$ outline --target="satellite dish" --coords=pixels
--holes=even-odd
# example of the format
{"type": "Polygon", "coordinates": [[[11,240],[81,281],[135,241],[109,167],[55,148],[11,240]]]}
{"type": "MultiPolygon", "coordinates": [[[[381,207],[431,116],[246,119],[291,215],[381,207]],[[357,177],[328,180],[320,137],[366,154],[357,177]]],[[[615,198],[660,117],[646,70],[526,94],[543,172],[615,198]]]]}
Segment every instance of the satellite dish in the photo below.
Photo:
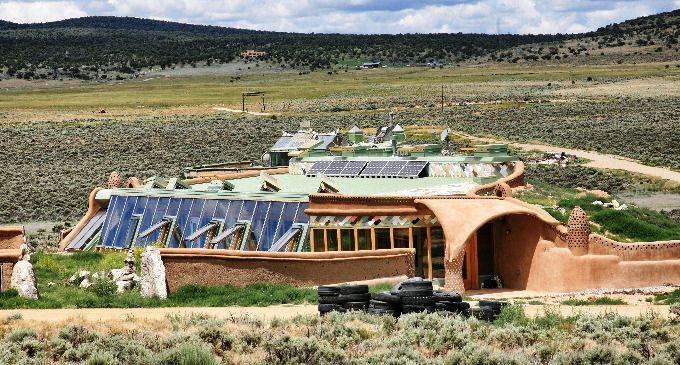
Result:
{"type": "Polygon", "coordinates": [[[443,141],[448,141],[449,139],[450,128],[446,128],[441,134],[440,136],[440,140],[443,141]]]}

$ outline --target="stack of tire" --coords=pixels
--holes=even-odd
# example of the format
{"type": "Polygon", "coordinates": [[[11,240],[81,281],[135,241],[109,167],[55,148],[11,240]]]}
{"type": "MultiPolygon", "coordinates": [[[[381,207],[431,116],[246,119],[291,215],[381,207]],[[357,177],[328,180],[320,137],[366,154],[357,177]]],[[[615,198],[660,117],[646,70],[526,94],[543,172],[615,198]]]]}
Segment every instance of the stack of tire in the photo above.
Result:
{"type": "Polygon", "coordinates": [[[340,312],[355,311],[364,311],[368,310],[371,294],[369,294],[367,285],[344,285],[340,286],[319,286],[317,290],[319,303],[318,310],[321,315],[334,311],[340,312]]]}
{"type": "Polygon", "coordinates": [[[402,308],[401,299],[398,295],[394,295],[389,292],[384,292],[380,293],[371,293],[371,299],[369,303],[368,312],[375,315],[388,315],[398,317],[401,313],[402,308]]]}
{"type": "Polygon", "coordinates": [[[461,315],[468,316],[469,314],[470,304],[462,301],[462,297],[459,293],[443,292],[433,292],[436,299],[435,308],[436,311],[443,314],[461,315]]]}
{"type": "Polygon", "coordinates": [[[434,295],[433,287],[431,281],[420,279],[422,278],[414,278],[402,282],[394,286],[391,291],[391,294],[400,296],[401,302],[401,314],[426,312],[431,313],[435,311],[435,306],[437,299],[434,295]]]}
{"type": "Polygon", "coordinates": [[[493,321],[497,319],[500,314],[503,307],[504,307],[510,304],[507,302],[496,301],[486,300],[479,300],[479,307],[471,308],[469,311],[471,315],[481,320],[493,321]]]}

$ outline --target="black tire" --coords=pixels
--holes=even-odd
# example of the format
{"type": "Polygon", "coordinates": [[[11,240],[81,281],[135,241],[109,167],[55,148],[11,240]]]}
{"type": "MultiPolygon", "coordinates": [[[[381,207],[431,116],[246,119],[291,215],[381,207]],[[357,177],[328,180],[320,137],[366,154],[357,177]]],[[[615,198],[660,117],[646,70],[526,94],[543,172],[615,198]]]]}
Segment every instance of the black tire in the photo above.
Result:
{"type": "Polygon", "coordinates": [[[336,286],[320,286],[316,289],[320,296],[321,295],[331,296],[334,295],[339,295],[340,293],[340,289],[336,286]]]}
{"type": "Polygon", "coordinates": [[[510,305],[510,303],[508,302],[497,301],[487,300],[480,300],[479,302],[479,306],[482,307],[489,307],[495,309],[499,309],[506,306],[510,305]]]}
{"type": "Polygon", "coordinates": [[[439,310],[449,311],[456,312],[461,312],[470,308],[470,304],[466,302],[436,302],[435,307],[439,310]]]}
{"type": "Polygon", "coordinates": [[[408,297],[432,297],[433,295],[433,291],[431,290],[402,290],[399,294],[403,302],[403,298],[408,297]]]}
{"type": "Polygon", "coordinates": [[[410,281],[402,282],[401,285],[401,291],[415,291],[432,290],[433,288],[432,283],[433,282],[424,280],[422,281],[410,281]]]}
{"type": "Polygon", "coordinates": [[[348,309],[346,310],[366,311],[368,308],[368,302],[360,301],[358,302],[347,302],[343,304],[343,308],[348,309]]]}
{"type": "Polygon", "coordinates": [[[370,300],[369,305],[369,309],[371,308],[389,310],[393,310],[399,308],[399,305],[397,305],[390,303],[374,300],[370,300]]]}
{"type": "Polygon", "coordinates": [[[402,307],[401,311],[403,314],[412,313],[419,313],[424,312],[426,311],[426,307],[422,305],[402,305],[402,307]]]}
{"type": "Polygon", "coordinates": [[[321,312],[337,311],[338,310],[343,309],[343,306],[338,304],[319,304],[318,306],[318,310],[321,312]]]}
{"type": "Polygon", "coordinates": [[[406,296],[408,297],[402,297],[402,304],[405,305],[418,305],[429,306],[427,305],[433,306],[436,302],[436,297],[432,296],[416,296],[410,297],[406,296]]]}
{"type": "Polygon", "coordinates": [[[343,302],[338,295],[332,296],[323,296],[321,294],[318,298],[318,302],[321,304],[342,304],[343,302]]]}
{"type": "Polygon", "coordinates": [[[384,292],[380,293],[371,293],[371,299],[383,302],[399,305],[397,304],[401,304],[401,298],[388,292],[384,292]]]}
{"type": "Polygon", "coordinates": [[[345,285],[343,286],[339,286],[340,293],[341,295],[358,294],[368,293],[368,285],[345,285]]]}
{"type": "Polygon", "coordinates": [[[480,307],[472,308],[470,310],[471,315],[475,317],[480,320],[492,321],[494,320],[496,316],[492,308],[484,306],[480,307]]]}
{"type": "Polygon", "coordinates": [[[348,294],[346,295],[342,294],[337,297],[339,302],[343,303],[348,302],[367,302],[371,299],[371,295],[368,293],[362,293],[358,294],[348,294]]]}
{"type": "Polygon", "coordinates": [[[433,294],[437,299],[438,302],[462,302],[462,298],[460,294],[459,293],[447,292],[436,292],[436,290],[433,294]]]}

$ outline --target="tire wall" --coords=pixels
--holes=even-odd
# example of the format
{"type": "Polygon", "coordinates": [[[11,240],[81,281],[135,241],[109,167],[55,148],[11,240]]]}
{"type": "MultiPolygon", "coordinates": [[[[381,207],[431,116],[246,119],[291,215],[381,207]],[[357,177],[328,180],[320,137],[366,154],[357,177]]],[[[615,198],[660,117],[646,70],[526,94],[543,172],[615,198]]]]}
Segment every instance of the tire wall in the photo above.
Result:
{"type": "Polygon", "coordinates": [[[271,283],[290,284],[296,286],[311,286],[412,275],[415,249],[399,249],[351,252],[299,253],[276,253],[218,250],[180,249],[161,249],[161,255],[165,267],[168,286],[170,293],[187,284],[196,284],[212,286],[230,285],[241,286],[257,283],[271,283]]]}

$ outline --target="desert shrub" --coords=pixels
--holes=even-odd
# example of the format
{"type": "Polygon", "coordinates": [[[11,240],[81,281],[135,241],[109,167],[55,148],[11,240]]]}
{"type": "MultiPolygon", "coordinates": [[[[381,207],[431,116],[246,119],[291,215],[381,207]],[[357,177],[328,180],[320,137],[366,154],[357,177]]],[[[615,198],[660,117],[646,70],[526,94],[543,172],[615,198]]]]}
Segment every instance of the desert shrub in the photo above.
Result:
{"type": "Polygon", "coordinates": [[[37,338],[37,333],[32,329],[17,329],[7,334],[4,339],[6,341],[17,343],[21,342],[28,338],[37,338]]]}
{"type": "Polygon", "coordinates": [[[87,328],[81,325],[72,325],[56,333],[57,338],[61,339],[69,343],[74,347],[82,344],[96,341],[99,337],[98,335],[87,328]]]}
{"type": "Polygon", "coordinates": [[[209,325],[200,328],[198,332],[198,336],[205,342],[213,346],[213,348],[221,352],[230,350],[234,347],[235,339],[218,326],[214,325],[209,325]]]}
{"type": "Polygon", "coordinates": [[[160,353],[158,356],[157,365],[216,365],[217,363],[215,356],[206,348],[189,343],[185,343],[176,347],[170,348],[160,353]]]}
{"type": "MultiPolygon", "coordinates": [[[[84,363],[86,365],[117,365],[121,363],[109,352],[103,351],[97,351],[90,356],[84,363]]],[[[126,365],[131,363],[125,362],[126,365]]]]}
{"type": "Polygon", "coordinates": [[[332,346],[326,341],[314,337],[306,338],[296,338],[285,335],[281,335],[263,344],[267,355],[267,363],[274,364],[317,364],[321,365],[326,364],[332,365],[348,363],[347,355],[341,348],[332,346]]]}
{"type": "Polygon", "coordinates": [[[99,297],[109,297],[117,293],[117,287],[115,282],[111,280],[105,278],[101,278],[93,281],[91,285],[88,290],[92,292],[99,297]]]}

